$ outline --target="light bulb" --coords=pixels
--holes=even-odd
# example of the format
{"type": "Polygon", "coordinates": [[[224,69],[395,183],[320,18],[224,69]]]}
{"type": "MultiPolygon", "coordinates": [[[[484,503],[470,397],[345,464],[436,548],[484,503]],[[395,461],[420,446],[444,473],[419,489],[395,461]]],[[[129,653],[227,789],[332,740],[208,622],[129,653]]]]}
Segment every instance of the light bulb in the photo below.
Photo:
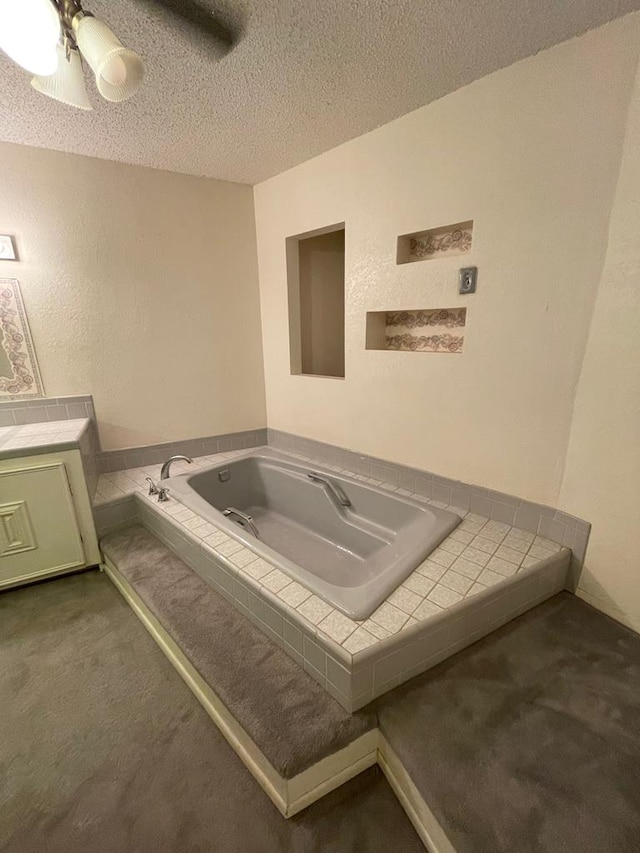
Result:
{"type": "Polygon", "coordinates": [[[81,61],[79,52],[68,45],[59,42],[57,47],[58,55],[58,67],[55,74],[47,76],[35,76],[32,80],[32,86],[39,92],[59,102],[85,110],[91,110],[92,108],[87,95],[81,61]]]}
{"type": "Polygon", "coordinates": [[[101,69],[101,76],[110,84],[114,86],[121,86],[125,83],[127,76],[127,70],[125,62],[118,56],[113,56],[101,69]]]}
{"type": "Polygon", "coordinates": [[[135,93],[142,83],[144,75],[144,66],[141,58],[131,50],[125,47],[105,23],[88,14],[76,16],[73,21],[73,27],[78,47],[86,61],[94,73],[99,93],[107,100],[114,102],[124,101],[135,93]]]}
{"type": "Polygon", "coordinates": [[[12,59],[28,71],[41,76],[54,74],[58,66],[57,45],[60,35],[60,21],[58,11],[50,0],[20,0],[16,2],[0,0],[0,48],[12,59]]]}

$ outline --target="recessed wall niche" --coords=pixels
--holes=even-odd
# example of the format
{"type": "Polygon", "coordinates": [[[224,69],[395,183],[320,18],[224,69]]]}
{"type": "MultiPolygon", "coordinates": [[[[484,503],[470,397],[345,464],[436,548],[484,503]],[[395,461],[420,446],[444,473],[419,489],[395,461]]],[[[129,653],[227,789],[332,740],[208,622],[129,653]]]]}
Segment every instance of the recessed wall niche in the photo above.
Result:
{"type": "Polygon", "coordinates": [[[467,309],[463,307],[442,309],[419,309],[415,310],[366,312],[366,348],[370,350],[389,350],[409,352],[454,353],[461,353],[463,349],[467,309]]]}
{"type": "Polygon", "coordinates": [[[397,263],[401,264],[464,254],[471,252],[473,229],[473,221],[463,222],[399,236],[397,244],[397,263]]]}
{"type": "Polygon", "coordinates": [[[345,350],[345,233],[344,222],[317,230],[289,237],[286,241],[290,345],[290,368],[292,374],[323,377],[344,378],[345,372],[344,354],[345,350]]]}

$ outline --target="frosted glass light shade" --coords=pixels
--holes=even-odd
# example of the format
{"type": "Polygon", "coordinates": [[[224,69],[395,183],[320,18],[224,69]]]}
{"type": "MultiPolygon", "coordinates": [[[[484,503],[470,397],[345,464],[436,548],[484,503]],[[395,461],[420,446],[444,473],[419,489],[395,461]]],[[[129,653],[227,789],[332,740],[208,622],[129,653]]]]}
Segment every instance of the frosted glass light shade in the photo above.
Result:
{"type": "Polygon", "coordinates": [[[60,22],[59,15],[51,0],[0,0],[0,48],[13,60],[31,73],[44,76],[52,74],[56,71],[58,59],[56,47],[60,37],[60,22]]]}
{"type": "Polygon", "coordinates": [[[92,16],[86,15],[73,23],[77,44],[83,56],[95,74],[97,88],[101,95],[108,101],[116,102],[125,100],[133,95],[139,88],[144,78],[144,66],[140,57],[133,51],[124,46],[106,24],[92,16]]]}
{"type": "Polygon", "coordinates": [[[84,76],[80,56],[77,50],[71,48],[68,58],[63,44],[59,43],[57,47],[58,64],[56,72],[49,76],[37,76],[32,79],[31,84],[37,91],[65,104],[84,110],[93,110],[86,91],[84,76]]]}

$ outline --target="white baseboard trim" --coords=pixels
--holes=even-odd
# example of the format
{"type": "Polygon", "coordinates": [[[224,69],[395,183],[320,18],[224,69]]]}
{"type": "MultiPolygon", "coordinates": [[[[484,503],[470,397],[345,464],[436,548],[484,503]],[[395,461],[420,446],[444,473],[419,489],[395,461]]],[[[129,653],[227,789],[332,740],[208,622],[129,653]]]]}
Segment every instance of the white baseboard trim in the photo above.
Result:
{"type": "Polygon", "coordinates": [[[81,564],[70,564],[72,565],[59,567],[52,569],[47,569],[0,581],[0,591],[11,589],[17,587],[24,586],[44,580],[75,573],[80,573],[94,567],[94,564],[89,565],[81,564]]]}
{"type": "Polygon", "coordinates": [[[398,757],[382,734],[379,732],[378,762],[386,778],[401,804],[425,847],[429,853],[457,853],[445,833],[421,795],[398,757]]]}
{"type": "Polygon", "coordinates": [[[285,816],[291,817],[367,769],[377,763],[378,753],[377,748],[378,728],[368,732],[341,750],[327,757],[287,782],[288,807],[285,816]]]}

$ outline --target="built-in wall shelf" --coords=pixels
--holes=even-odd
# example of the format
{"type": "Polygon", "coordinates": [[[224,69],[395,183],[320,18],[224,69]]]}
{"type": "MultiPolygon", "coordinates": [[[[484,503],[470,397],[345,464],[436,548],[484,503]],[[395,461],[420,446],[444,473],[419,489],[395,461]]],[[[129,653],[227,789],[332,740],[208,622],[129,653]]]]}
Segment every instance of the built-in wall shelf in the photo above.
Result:
{"type": "Polygon", "coordinates": [[[462,307],[443,309],[416,309],[397,311],[383,311],[367,312],[366,321],[366,348],[370,350],[390,350],[411,352],[460,353],[463,349],[467,309],[462,307]]]}
{"type": "Polygon", "coordinates": [[[397,263],[401,264],[457,255],[465,254],[471,251],[472,244],[473,220],[398,236],[397,248],[397,263]]]}

